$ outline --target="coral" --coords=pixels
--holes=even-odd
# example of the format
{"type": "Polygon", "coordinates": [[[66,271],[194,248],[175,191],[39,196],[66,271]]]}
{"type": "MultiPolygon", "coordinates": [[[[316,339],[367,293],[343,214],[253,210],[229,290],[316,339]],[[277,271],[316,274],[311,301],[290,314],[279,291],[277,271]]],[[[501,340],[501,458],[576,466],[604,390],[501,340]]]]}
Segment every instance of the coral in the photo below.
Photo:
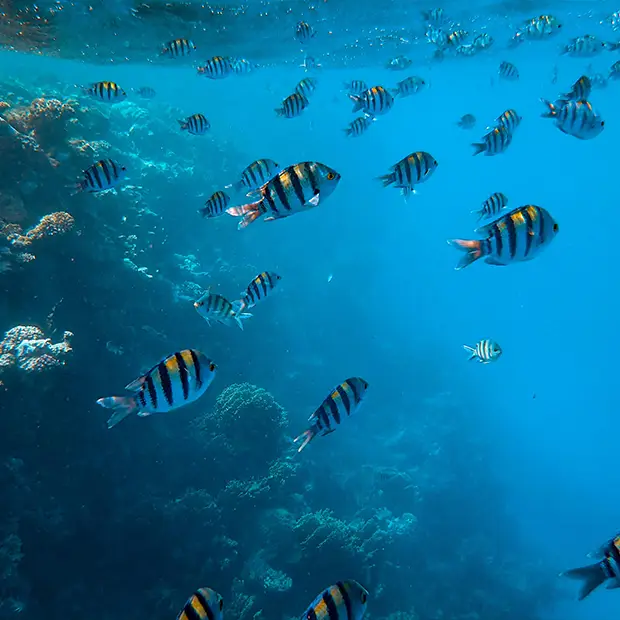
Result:
{"type": "Polygon", "coordinates": [[[5,120],[15,129],[22,134],[27,134],[34,132],[36,138],[39,143],[46,143],[51,146],[64,140],[66,133],[67,123],[75,120],[79,103],[73,100],[63,102],[58,99],[46,99],[41,97],[33,100],[29,106],[20,106],[9,109],[4,115],[5,120]]]}
{"type": "Polygon", "coordinates": [[[4,338],[0,344],[0,368],[7,368],[13,366],[27,373],[37,373],[55,367],[65,365],[67,355],[72,352],[70,341],[73,333],[66,331],[63,336],[63,341],[55,344],[49,338],[45,338],[43,333],[37,326],[18,326],[7,331],[4,338]]]}
{"type": "Polygon", "coordinates": [[[44,216],[37,225],[30,229],[24,234],[14,234],[8,237],[12,244],[22,248],[28,246],[35,240],[66,233],[72,230],[75,223],[74,218],[69,214],[65,212],[56,212],[44,216]]]}

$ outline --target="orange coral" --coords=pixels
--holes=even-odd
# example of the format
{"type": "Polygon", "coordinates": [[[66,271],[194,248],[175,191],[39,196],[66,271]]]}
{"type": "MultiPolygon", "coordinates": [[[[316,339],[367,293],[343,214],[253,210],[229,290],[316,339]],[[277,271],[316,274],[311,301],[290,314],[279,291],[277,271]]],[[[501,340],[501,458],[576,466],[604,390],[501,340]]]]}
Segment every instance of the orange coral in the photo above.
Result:
{"type": "Polygon", "coordinates": [[[44,216],[37,225],[29,230],[24,234],[19,233],[10,235],[9,238],[13,245],[20,247],[25,247],[31,244],[35,240],[66,233],[73,229],[75,223],[74,219],[69,213],[63,212],[55,212],[44,216]]]}

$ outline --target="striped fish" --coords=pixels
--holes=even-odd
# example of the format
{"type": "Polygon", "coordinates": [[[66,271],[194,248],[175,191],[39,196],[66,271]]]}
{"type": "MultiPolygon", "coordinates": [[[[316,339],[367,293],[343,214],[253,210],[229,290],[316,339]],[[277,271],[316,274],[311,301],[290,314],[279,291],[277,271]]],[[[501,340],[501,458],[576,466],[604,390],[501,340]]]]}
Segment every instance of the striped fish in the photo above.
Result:
{"type": "Polygon", "coordinates": [[[302,439],[304,441],[298,449],[300,453],[317,435],[324,436],[334,432],[336,426],[347,417],[357,411],[363,400],[369,384],[363,379],[358,377],[353,377],[346,380],[334,388],[316,411],[312,413],[308,420],[312,422],[311,427],[294,439],[295,443],[302,439]]]}
{"type": "Polygon", "coordinates": [[[316,78],[309,77],[303,79],[297,84],[295,88],[295,92],[306,99],[315,92],[318,83],[316,78]]]}
{"type": "Polygon", "coordinates": [[[481,143],[473,143],[472,145],[475,150],[473,156],[483,153],[487,156],[492,156],[500,154],[504,152],[512,142],[512,132],[504,125],[500,125],[483,136],[481,143]]]}
{"type": "Polygon", "coordinates": [[[111,428],[130,415],[135,414],[142,417],[157,413],[169,412],[195,401],[204,394],[215,376],[216,365],[201,352],[193,349],[187,349],[172,354],[162,360],[143,375],[126,386],[127,391],[133,392],[132,396],[114,396],[97,399],[97,404],[105,408],[114,410],[108,422],[108,428],[111,428]]]}
{"type": "Polygon", "coordinates": [[[244,188],[252,192],[261,187],[282,170],[280,166],[277,162],[270,159],[259,159],[253,162],[242,171],[240,180],[233,184],[226,186],[228,188],[232,187],[237,191],[243,190],[244,188]]]}
{"type": "Polygon", "coordinates": [[[296,24],[295,31],[295,36],[299,42],[305,42],[310,40],[316,36],[316,32],[312,26],[305,21],[301,21],[296,24]]]}
{"type": "Polygon", "coordinates": [[[242,298],[233,304],[238,312],[243,312],[246,308],[251,308],[273,291],[281,277],[281,276],[273,272],[265,271],[256,276],[248,286],[246,290],[242,294],[242,298]]]}
{"type": "Polygon", "coordinates": [[[347,82],[343,84],[344,88],[348,93],[350,95],[363,95],[368,89],[367,83],[362,80],[352,80],[351,82],[347,82]]]}
{"type": "Polygon", "coordinates": [[[507,206],[508,202],[508,198],[502,192],[495,192],[483,202],[481,209],[472,211],[471,214],[479,214],[479,220],[493,217],[498,214],[501,210],[507,206]]]}
{"type": "Polygon", "coordinates": [[[231,62],[234,73],[239,75],[243,75],[251,73],[257,66],[256,64],[246,59],[242,58],[232,58],[231,62]]]}
{"type": "Polygon", "coordinates": [[[476,232],[487,237],[481,240],[469,240],[455,239],[447,242],[465,252],[465,255],[456,266],[457,270],[463,269],[480,258],[484,258],[486,263],[493,265],[505,266],[515,262],[528,261],[537,256],[555,237],[559,230],[559,226],[548,212],[543,208],[532,205],[527,205],[513,210],[494,221],[476,230],[476,232]]]}
{"type": "Polygon", "coordinates": [[[261,197],[258,201],[240,206],[227,209],[227,213],[236,217],[243,217],[238,226],[239,229],[245,228],[262,215],[269,214],[265,221],[270,221],[283,218],[315,207],[324,202],[334,190],[340,181],[341,175],[329,167],[317,162],[303,162],[287,167],[258,190],[261,197]]]}
{"type": "Polygon", "coordinates": [[[456,124],[463,129],[471,129],[475,126],[476,120],[475,116],[471,114],[464,114],[459,120],[456,124]]]}
{"type": "Polygon", "coordinates": [[[88,88],[84,89],[87,94],[98,100],[111,103],[117,103],[125,100],[127,96],[125,91],[116,83],[111,81],[103,81],[94,83],[88,88]]]}
{"type": "Polygon", "coordinates": [[[620,61],[615,61],[610,68],[609,74],[609,78],[615,80],[620,79],[620,61]]]}
{"type": "Polygon", "coordinates": [[[520,123],[522,119],[514,109],[508,109],[501,114],[496,120],[497,124],[505,126],[512,134],[520,123]]]}
{"type": "Polygon", "coordinates": [[[197,311],[207,322],[210,326],[212,320],[228,326],[234,320],[241,330],[244,329],[242,321],[252,317],[252,314],[246,314],[237,312],[233,304],[221,295],[212,293],[208,290],[193,304],[197,311]]]}
{"type": "Polygon", "coordinates": [[[396,187],[401,189],[401,194],[406,197],[415,192],[414,185],[425,182],[430,178],[437,167],[438,163],[429,153],[421,151],[412,153],[395,164],[387,175],[380,176],[377,180],[382,181],[384,187],[394,184],[396,187]]]}
{"type": "Polygon", "coordinates": [[[318,595],[303,614],[302,620],[363,620],[366,611],[368,596],[368,591],[355,580],[346,580],[329,587],[318,595]]]}
{"type": "Polygon", "coordinates": [[[84,179],[78,182],[75,186],[75,191],[78,192],[84,191],[93,193],[108,190],[115,187],[126,176],[126,168],[117,163],[111,159],[104,159],[97,162],[84,171],[84,179]]]}
{"type": "Polygon", "coordinates": [[[572,57],[592,57],[603,51],[606,47],[606,43],[600,40],[596,36],[590,35],[584,35],[573,39],[564,47],[562,54],[568,55],[572,57]]]}
{"type": "Polygon", "coordinates": [[[222,596],[210,588],[200,588],[188,599],[183,608],[177,616],[177,620],[223,620],[223,614],[224,602],[222,596]]]}
{"type": "Polygon", "coordinates": [[[485,32],[478,35],[473,39],[472,45],[479,50],[487,49],[493,45],[494,41],[493,37],[489,34],[485,32]]]}
{"type": "Polygon", "coordinates": [[[390,90],[394,96],[406,97],[417,93],[425,86],[425,82],[422,78],[415,76],[411,76],[398,83],[396,88],[390,90]]]}
{"type": "Polygon", "coordinates": [[[234,60],[229,57],[215,56],[206,61],[205,65],[197,69],[199,74],[211,79],[222,79],[235,73],[235,65],[234,60]]]}
{"type": "Polygon", "coordinates": [[[389,60],[386,65],[386,68],[392,70],[403,70],[409,68],[413,64],[412,60],[402,55],[396,57],[389,60]]]}
{"type": "Polygon", "coordinates": [[[355,119],[350,123],[348,127],[344,129],[345,134],[350,137],[358,137],[364,133],[372,124],[375,119],[371,117],[366,116],[362,116],[355,119]]]}
{"type": "Polygon", "coordinates": [[[455,52],[457,55],[469,57],[475,55],[480,50],[472,44],[463,44],[455,48],[455,52]]]}
{"type": "Polygon", "coordinates": [[[186,131],[193,135],[204,135],[210,128],[210,123],[206,117],[202,114],[198,113],[191,116],[183,120],[178,120],[181,130],[186,131]]]}
{"type": "Polygon", "coordinates": [[[570,101],[564,102],[560,101],[555,104],[543,99],[540,100],[549,108],[541,117],[555,119],[556,127],[564,133],[579,139],[583,140],[595,138],[603,131],[605,123],[588,101],[570,101]]]}
{"type": "Polygon", "coordinates": [[[387,113],[393,107],[394,99],[387,89],[381,86],[375,86],[370,88],[361,95],[349,95],[349,97],[354,103],[353,111],[354,113],[360,110],[372,116],[387,113]]]}
{"type": "Polygon", "coordinates": [[[190,55],[197,49],[194,43],[190,40],[186,38],[181,38],[170,41],[163,46],[162,55],[166,55],[173,58],[185,57],[190,55]]]}
{"type": "Polygon", "coordinates": [[[230,198],[224,191],[216,191],[206,202],[204,207],[199,210],[203,217],[212,218],[217,217],[224,214],[225,210],[230,205],[230,198]]]}
{"type": "Polygon", "coordinates": [[[432,25],[440,25],[445,21],[444,10],[441,8],[434,8],[426,11],[422,11],[422,15],[423,19],[427,24],[432,25]]]}
{"type": "Polygon", "coordinates": [[[298,117],[309,104],[309,100],[303,95],[297,92],[295,92],[282,101],[282,108],[275,109],[276,115],[288,118],[298,117]]]}
{"type": "Polygon", "coordinates": [[[448,46],[457,47],[463,44],[464,41],[467,37],[469,33],[464,30],[455,30],[447,36],[447,40],[446,43],[448,46]]]}
{"type": "Polygon", "coordinates": [[[515,34],[511,42],[511,46],[515,46],[526,40],[539,40],[547,38],[554,35],[562,28],[562,24],[552,15],[542,15],[525,21],[515,34]]]}
{"type": "Polygon", "coordinates": [[[560,99],[563,103],[571,100],[576,101],[586,101],[590,95],[592,88],[592,80],[587,76],[583,75],[574,83],[568,92],[561,95],[560,99]]]}
{"type": "Polygon", "coordinates": [[[499,66],[499,76],[504,79],[510,81],[515,81],[519,80],[519,72],[516,66],[511,63],[506,61],[502,61],[499,66]]]}
{"type": "Polygon", "coordinates": [[[480,341],[473,347],[467,345],[463,345],[464,350],[470,353],[469,361],[476,360],[481,363],[486,364],[497,361],[502,354],[502,349],[497,343],[489,339],[484,339],[480,341]]]}

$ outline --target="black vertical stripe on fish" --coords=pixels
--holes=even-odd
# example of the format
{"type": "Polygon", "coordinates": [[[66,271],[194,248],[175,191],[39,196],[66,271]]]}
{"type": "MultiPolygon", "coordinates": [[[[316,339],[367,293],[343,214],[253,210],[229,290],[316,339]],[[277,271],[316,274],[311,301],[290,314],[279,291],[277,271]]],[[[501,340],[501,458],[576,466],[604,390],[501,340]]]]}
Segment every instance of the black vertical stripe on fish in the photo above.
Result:
{"type": "Polygon", "coordinates": [[[208,620],[214,620],[215,616],[211,607],[209,603],[200,590],[195,593],[197,599],[203,607],[206,613],[208,620]]]}
{"type": "Polygon", "coordinates": [[[543,244],[545,243],[545,226],[544,219],[545,219],[538,209],[536,209],[537,219],[539,222],[539,233],[540,243],[543,244]]]}
{"type": "Polygon", "coordinates": [[[510,216],[505,219],[506,228],[508,236],[510,258],[512,259],[515,257],[517,248],[517,235],[515,225],[513,218],[510,216]]]}
{"type": "Polygon", "coordinates": [[[138,394],[138,398],[140,406],[143,408],[147,407],[146,406],[146,400],[143,389],[138,394]]]}
{"type": "Polygon", "coordinates": [[[162,388],[165,398],[169,406],[173,406],[173,393],[171,379],[166,365],[163,361],[158,366],[158,370],[162,388]]]}
{"type": "Polygon", "coordinates": [[[193,349],[190,349],[189,352],[192,359],[193,366],[196,378],[197,389],[201,389],[203,381],[202,380],[202,371],[201,367],[200,362],[196,353],[193,349]]]}
{"type": "Polygon", "coordinates": [[[322,598],[324,603],[325,603],[328,614],[327,620],[339,620],[338,614],[338,610],[335,602],[330,592],[327,589],[323,594],[322,598]]]}
{"type": "Polygon", "coordinates": [[[354,401],[356,405],[359,401],[359,394],[353,382],[348,379],[344,382],[344,383],[349,386],[349,387],[352,391],[354,397],[354,401]]]}
{"type": "Polygon", "coordinates": [[[203,620],[201,616],[191,603],[193,599],[190,599],[186,604],[183,610],[188,620],[203,620]]]}
{"type": "Polygon", "coordinates": [[[345,605],[347,617],[346,620],[353,620],[353,615],[351,601],[349,594],[344,584],[339,580],[336,585],[341,595],[345,605]]]}
{"type": "MultiPolygon", "coordinates": [[[[264,196],[264,198],[268,205],[270,210],[276,214],[280,213],[274,200],[269,191],[267,191],[264,196]]],[[[275,178],[279,178],[278,177],[274,177],[274,181],[275,183],[275,178]]]]}
{"type": "Polygon", "coordinates": [[[336,389],[340,396],[342,400],[344,408],[347,413],[347,415],[350,415],[351,411],[351,403],[349,398],[346,392],[341,385],[338,385],[336,389]]]}
{"type": "Polygon", "coordinates": [[[281,179],[281,175],[279,175],[273,179],[273,188],[278,198],[280,204],[288,210],[292,210],[290,205],[281,179]]]}
{"type": "Polygon", "coordinates": [[[340,424],[341,420],[340,417],[340,413],[337,405],[333,397],[330,395],[327,399],[326,403],[329,408],[333,418],[336,424],[340,424]]]}
{"type": "Polygon", "coordinates": [[[497,254],[501,259],[503,248],[503,243],[501,231],[498,225],[494,223],[493,228],[493,232],[496,245],[496,250],[497,254]]]}
{"type": "Polygon", "coordinates": [[[106,178],[108,186],[109,185],[111,185],[112,181],[112,179],[107,163],[104,159],[101,163],[101,167],[104,174],[106,178]]]}
{"type": "Polygon", "coordinates": [[[157,408],[158,404],[158,399],[157,394],[156,387],[153,381],[151,374],[148,374],[145,380],[151,403],[154,408],[157,408]]]}
{"type": "Polygon", "coordinates": [[[275,285],[273,281],[273,279],[270,272],[266,272],[266,275],[270,286],[272,289],[275,285]]]}
{"type": "Polygon", "coordinates": [[[305,174],[310,183],[313,193],[313,195],[317,195],[319,192],[319,185],[315,174],[312,165],[307,165],[302,172],[302,176],[305,174]]]}
{"type": "Polygon", "coordinates": [[[293,188],[298,199],[300,204],[302,205],[306,203],[302,183],[303,178],[304,177],[300,178],[297,167],[293,167],[292,173],[290,175],[290,180],[293,188]]]}
{"type": "Polygon", "coordinates": [[[99,164],[94,164],[96,165],[92,166],[91,170],[95,178],[96,182],[98,188],[103,188],[104,185],[100,176],[99,171],[99,164]]]}
{"type": "Polygon", "coordinates": [[[256,281],[253,281],[251,287],[250,292],[250,296],[252,299],[252,301],[257,301],[261,299],[260,294],[257,283],[256,281]]]}
{"type": "Polygon", "coordinates": [[[525,251],[524,256],[527,257],[530,251],[532,246],[532,242],[534,238],[534,223],[528,209],[527,208],[523,210],[523,216],[525,220],[526,224],[526,240],[525,251]]]}
{"type": "Polygon", "coordinates": [[[327,428],[331,428],[331,424],[324,404],[319,408],[318,416],[316,417],[320,417],[323,423],[327,428]]]}
{"type": "Polygon", "coordinates": [[[179,373],[182,385],[183,395],[184,400],[187,400],[189,395],[189,374],[186,363],[181,354],[177,352],[174,354],[179,369],[179,373]]]}
{"type": "Polygon", "coordinates": [[[311,607],[307,612],[306,616],[306,620],[317,620],[317,616],[314,607],[311,607]]]}
{"type": "MultiPolygon", "coordinates": [[[[268,290],[265,280],[265,276],[261,274],[260,278],[259,279],[262,286],[263,292],[263,293],[266,297],[268,290]]],[[[260,295],[259,298],[260,300],[260,295]]]]}
{"type": "Polygon", "coordinates": [[[95,186],[95,181],[92,175],[91,169],[90,168],[85,171],[85,174],[88,184],[92,188],[96,187],[95,186]]]}

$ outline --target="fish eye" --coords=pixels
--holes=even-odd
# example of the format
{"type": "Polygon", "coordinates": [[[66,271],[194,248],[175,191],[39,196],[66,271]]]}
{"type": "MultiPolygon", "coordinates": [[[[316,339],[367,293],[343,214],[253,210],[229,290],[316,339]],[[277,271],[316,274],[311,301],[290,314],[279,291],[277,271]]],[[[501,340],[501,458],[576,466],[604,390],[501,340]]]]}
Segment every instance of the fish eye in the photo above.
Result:
{"type": "Polygon", "coordinates": [[[220,612],[222,611],[224,606],[224,602],[223,599],[220,599],[219,604],[219,608],[220,612]]]}
{"type": "Polygon", "coordinates": [[[333,172],[329,172],[327,175],[327,179],[331,181],[332,180],[335,178],[335,174],[333,172]]]}
{"type": "Polygon", "coordinates": [[[556,222],[553,226],[553,231],[557,233],[559,231],[559,227],[557,223],[556,222]]]}
{"type": "MultiPolygon", "coordinates": [[[[209,368],[211,372],[215,371],[216,367],[216,366],[212,361],[209,366],[209,368]]],[[[220,609],[222,608],[223,604],[223,600],[221,600],[220,603],[220,609]]]]}
{"type": "Polygon", "coordinates": [[[601,126],[603,127],[605,125],[605,121],[601,121],[601,126]]]}
{"type": "Polygon", "coordinates": [[[361,600],[362,604],[366,604],[367,600],[367,596],[366,592],[362,591],[361,596],[361,600]]]}

